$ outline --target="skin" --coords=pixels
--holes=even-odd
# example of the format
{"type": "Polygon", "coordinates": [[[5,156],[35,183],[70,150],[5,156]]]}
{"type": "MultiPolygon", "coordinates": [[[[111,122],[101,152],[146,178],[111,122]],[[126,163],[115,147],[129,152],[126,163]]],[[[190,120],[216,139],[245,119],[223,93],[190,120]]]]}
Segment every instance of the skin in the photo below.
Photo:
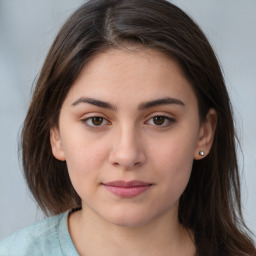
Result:
{"type": "Polygon", "coordinates": [[[178,210],[179,198],[185,189],[190,177],[193,161],[206,157],[210,150],[212,144],[216,122],[216,113],[212,108],[206,117],[204,122],[200,124],[197,99],[191,85],[185,77],[180,67],[175,61],[161,53],[154,50],[140,49],[133,51],[118,49],[111,49],[97,55],[86,65],[68,93],[60,111],[59,128],[51,127],[51,138],[52,152],[56,158],[67,163],[69,173],[72,184],[82,200],[82,210],[69,215],[69,228],[72,239],[80,255],[194,255],[195,251],[193,236],[178,223],[178,210]],[[107,190],[103,183],[120,180],[128,181],[138,180],[152,184],[146,191],[132,198],[125,198],[118,196],[107,190]],[[146,103],[167,98],[176,99],[164,104],[150,106],[146,103]],[[108,103],[107,108],[95,105],[95,100],[108,103]],[[205,155],[200,157],[199,151],[204,151],[205,155]],[[92,120],[95,116],[100,118],[92,120]]]}

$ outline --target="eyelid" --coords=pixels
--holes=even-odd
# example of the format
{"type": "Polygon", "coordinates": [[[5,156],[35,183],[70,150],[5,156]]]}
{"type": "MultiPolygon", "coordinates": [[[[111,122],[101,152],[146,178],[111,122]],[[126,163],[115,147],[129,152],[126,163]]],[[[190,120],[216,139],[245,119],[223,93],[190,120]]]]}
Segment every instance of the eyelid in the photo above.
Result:
{"type": "Polygon", "coordinates": [[[155,117],[162,117],[166,119],[167,121],[168,119],[168,124],[163,125],[149,124],[152,126],[158,128],[164,128],[168,127],[174,123],[175,121],[176,123],[176,119],[172,116],[169,115],[171,114],[161,113],[154,113],[150,115],[149,115],[145,123],[149,123],[148,122],[155,117]]]}
{"type": "Polygon", "coordinates": [[[111,124],[111,122],[107,119],[109,118],[106,118],[104,114],[100,113],[91,113],[89,114],[88,115],[88,116],[83,115],[83,116],[84,117],[80,118],[80,120],[83,124],[89,128],[98,129],[99,129],[111,124]],[[106,122],[108,123],[97,125],[91,125],[87,123],[89,122],[87,121],[92,120],[92,118],[101,118],[106,122]]]}
{"type": "MultiPolygon", "coordinates": [[[[147,116],[147,118],[144,124],[148,124],[154,127],[159,128],[165,128],[171,126],[176,120],[170,113],[156,112],[157,113],[153,113],[147,116]],[[167,124],[161,125],[154,124],[150,124],[149,121],[155,117],[162,117],[169,122],[167,124]]],[[[80,121],[86,126],[90,128],[96,129],[100,129],[105,127],[111,124],[111,123],[107,117],[102,113],[87,113],[89,114],[84,114],[82,118],[80,118],[80,121]],[[88,120],[89,120],[96,117],[101,118],[106,122],[104,124],[96,125],[92,125],[88,124],[88,120]]]]}
{"type": "Polygon", "coordinates": [[[149,114],[149,116],[148,114],[146,118],[148,121],[148,119],[158,116],[167,117],[165,118],[175,119],[174,115],[168,112],[160,111],[158,112],[154,112],[149,114]]]}

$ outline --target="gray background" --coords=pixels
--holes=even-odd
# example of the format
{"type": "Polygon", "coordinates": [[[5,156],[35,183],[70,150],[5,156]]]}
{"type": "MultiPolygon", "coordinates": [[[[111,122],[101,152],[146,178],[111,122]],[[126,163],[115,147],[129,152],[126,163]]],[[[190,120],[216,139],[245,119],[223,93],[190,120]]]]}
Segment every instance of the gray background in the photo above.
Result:
{"type": "MultiPolygon", "coordinates": [[[[83,1],[79,0],[0,0],[0,164],[0,240],[18,229],[35,222],[43,217],[33,200],[26,187],[18,161],[17,150],[18,136],[31,96],[31,87],[34,80],[39,71],[48,50],[58,30],[66,19],[83,1]]],[[[208,37],[221,63],[227,86],[233,103],[237,130],[242,146],[244,157],[239,152],[239,158],[242,169],[242,191],[244,215],[248,225],[256,234],[256,205],[255,201],[256,191],[255,183],[256,179],[255,169],[256,165],[256,72],[256,0],[179,0],[172,1],[193,17],[199,24],[208,37]]]]}

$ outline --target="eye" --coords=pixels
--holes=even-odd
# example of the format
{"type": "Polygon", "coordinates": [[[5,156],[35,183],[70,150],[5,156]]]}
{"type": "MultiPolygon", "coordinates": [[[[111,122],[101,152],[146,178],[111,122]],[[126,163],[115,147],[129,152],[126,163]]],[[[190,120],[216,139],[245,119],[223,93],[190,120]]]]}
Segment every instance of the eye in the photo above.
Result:
{"type": "Polygon", "coordinates": [[[92,127],[97,127],[102,126],[110,124],[109,123],[106,119],[100,116],[92,116],[94,117],[90,117],[82,120],[82,122],[86,124],[87,126],[92,127]]]}
{"type": "Polygon", "coordinates": [[[154,126],[166,127],[170,125],[175,121],[173,118],[167,116],[161,115],[157,115],[153,117],[148,120],[147,123],[154,126]]]}

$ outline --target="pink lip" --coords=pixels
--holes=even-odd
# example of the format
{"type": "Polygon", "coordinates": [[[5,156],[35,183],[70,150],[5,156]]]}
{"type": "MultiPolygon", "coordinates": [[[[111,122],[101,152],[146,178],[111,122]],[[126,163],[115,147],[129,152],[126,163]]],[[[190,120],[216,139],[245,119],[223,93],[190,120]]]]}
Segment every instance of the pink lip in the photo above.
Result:
{"type": "Polygon", "coordinates": [[[128,198],[134,197],[140,194],[149,189],[152,184],[151,184],[136,180],[127,182],[123,181],[115,181],[103,184],[107,190],[121,197],[128,198]]]}

